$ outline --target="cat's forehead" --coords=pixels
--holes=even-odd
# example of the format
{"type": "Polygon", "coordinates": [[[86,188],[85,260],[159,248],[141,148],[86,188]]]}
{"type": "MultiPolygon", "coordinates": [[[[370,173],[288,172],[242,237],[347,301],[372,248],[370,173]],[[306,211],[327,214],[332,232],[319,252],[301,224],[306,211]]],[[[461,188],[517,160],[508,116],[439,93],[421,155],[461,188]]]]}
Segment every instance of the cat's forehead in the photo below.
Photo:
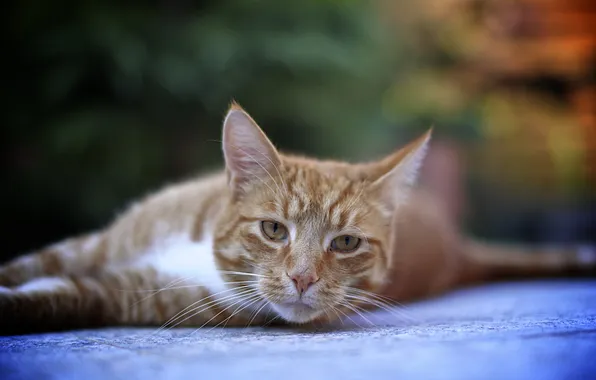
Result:
{"type": "Polygon", "coordinates": [[[364,181],[348,177],[341,171],[334,171],[327,167],[316,166],[288,168],[283,179],[286,191],[277,194],[275,203],[280,207],[284,217],[291,220],[299,221],[324,223],[328,225],[339,226],[352,222],[362,211],[366,185],[364,181]]]}
{"type": "Polygon", "coordinates": [[[291,156],[285,156],[283,160],[283,171],[286,177],[297,179],[307,182],[319,182],[323,185],[332,187],[343,186],[344,183],[361,182],[368,180],[369,174],[360,164],[352,164],[347,162],[328,160],[317,160],[308,158],[291,156]]]}
{"type": "Polygon", "coordinates": [[[354,191],[363,185],[363,181],[349,174],[350,171],[338,166],[319,164],[313,165],[289,165],[285,167],[283,178],[285,184],[291,192],[291,195],[298,196],[306,194],[310,196],[313,201],[325,204],[325,198],[337,198],[341,193],[346,194],[354,191]]]}

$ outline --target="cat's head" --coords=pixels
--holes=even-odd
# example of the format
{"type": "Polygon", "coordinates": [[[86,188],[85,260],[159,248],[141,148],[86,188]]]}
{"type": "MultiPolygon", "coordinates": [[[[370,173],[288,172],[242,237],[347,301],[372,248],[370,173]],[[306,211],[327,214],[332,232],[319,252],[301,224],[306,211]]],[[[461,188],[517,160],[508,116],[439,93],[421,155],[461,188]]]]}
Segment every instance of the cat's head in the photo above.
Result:
{"type": "Polygon", "coordinates": [[[216,228],[214,246],[216,260],[226,279],[252,290],[269,303],[272,309],[288,322],[304,323],[322,317],[331,317],[347,311],[370,291],[377,289],[382,285],[392,264],[391,245],[393,217],[413,186],[427,149],[430,132],[393,154],[377,162],[353,164],[288,156],[279,153],[251,117],[234,103],[226,116],[223,129],[223,147],[231,199],[216,228]],[[235,275],[231,272],[250,272],[252,276],[235,275]]]}

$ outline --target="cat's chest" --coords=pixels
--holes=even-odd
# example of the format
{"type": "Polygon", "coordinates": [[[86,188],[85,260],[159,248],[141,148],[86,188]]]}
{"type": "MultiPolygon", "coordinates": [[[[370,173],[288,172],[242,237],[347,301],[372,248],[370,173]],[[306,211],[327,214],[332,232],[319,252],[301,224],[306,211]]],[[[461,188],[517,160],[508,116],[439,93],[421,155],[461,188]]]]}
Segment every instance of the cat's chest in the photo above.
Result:
{"type": "Polygon", "coordinates": [[[199,285],[208,289],[212,295],[225,291],[227,288],[224,281],[220,275],[214,259],[213,245],[212,236],[206,235],[201,241],[193,241],[187,234],[175,235],[153,243],[141,257],[137,264],[142,266],[145,265],[154,268],[161,276],[169,278],[173,281],[199,285]]]}
{"type": "Polygon", "coordinates": [[[212,298],[218,300],[218,304],[225,306],[224,310],[231,310],[233,315],[242,314],[257,316],[263,314],[268,314],[272,311],[267,302],[247,291],[247,286],[241,286],[242,290],[237,290],[225,283],[215,262],[212,236],[208,235],[200,241],[192,241],[188,235],[177,235],[154,243],[142,256],[136,264],[150,267],[157,271],[159,276],[164,278],[164,285],[174,283],[176,288],[185,287],[191,288],[196,285],[208,290],[212,298]]]}

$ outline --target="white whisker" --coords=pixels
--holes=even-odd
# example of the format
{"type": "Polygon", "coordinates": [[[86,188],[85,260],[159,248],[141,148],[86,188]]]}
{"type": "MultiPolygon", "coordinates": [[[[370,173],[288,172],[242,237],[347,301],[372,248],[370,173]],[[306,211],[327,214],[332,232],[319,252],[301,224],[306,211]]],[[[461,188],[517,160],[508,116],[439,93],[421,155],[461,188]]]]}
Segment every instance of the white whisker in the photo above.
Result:
{"type": "Polygon", "coordinates": [[[229,317],[212,327],[212,329],[217,327],[223,323],[225,327],[231,318],[232,318],[239,313],[257,302],[261,300],[261,296],[257,294],[248,298],[245,303],[244,303],[237,308],[236,309],[229,317]]]}
{"type": "MultiPolygon", "coordinates": [[[[334,308],[336,311],[340,313],[346,317],[351,321],[356,324],[359,328],[363,328],[364,327],[357,322],[352,319],[350,315],[347,314],[339,308],[334,308]]],[[[343,320],[342,318],[342,322],[343,324],[343,320]]],[[[341,304],[340,305],[341,307],[341,304]]]]}
{"type": "MultiPolygon", "coordinates": [[[[185,285],[177,286],[173,286],[165,288],[153,289],[128,290],[119,289],[118,291],[122,292],[133,293],[159,292],[167,290],[172,290],[188,288],[194,288],[203,287],[207,284],[202,283],[200,284],[185,285]]],[[[223,282],[224,285],[251,284],[258,284],[258,281],[254,280],[246,281],[223,282]]],[[[150,295],[153,296],[154,294],[150,295]]]]}
{"type": "Polygon", "coordinates": [[[189,314],[195,312],[174,325],[169,327],[170,329],[175,327],[186,321],[191,318],[214,307],[218,306],[218,304],[224,301],[231,302],[237,299],[241,298],[254,292],[254,289],[245,289],[244,291],[214,300],[202,305],[197,306],[181,315],[177,318],[181,318],[189,314]]]}
{"type": "Polygon", "coordinates": [[[247,325],[247,327],[251,325],[253,321],[258,315],[264,307],[266,307],[269,303],[268,301],[264,300],[264,302],[262,306],[257,310],[249,321],[247,325]]]}
{"type": "Polygon", "coordinates": [[[253,273],[243,272],[234,271],[218,270],[218,273],[222,274],[237,275],[253,276],[254,277],[267,278],[267,276],[253,273]]]}
{"type": "MultiPolygon", "coordinates": [[[[164,287],[160,289],[153,290],[153,293],[141,299],[132,304],[130,307],[131,308],[144,301],[150,298],[151,298],[161,292],[161,291],[169,289],[179,283],[186,281],[193,277],[183,277],[176,280],[174,280],[170,282],[164,287]]],[[[120,291],[124,291],[126,290],[122,290],[120,291]]]]}
{"type": "MultiPolygon", "coordinates": [[[[159,328],[154,332],[156,333],[167,327],[171,323],[189,313],[201,307],[215,303],[220,301],[216,299],[209,302],[205,304],[194,307],[199,303],[203,302],[205,300],[218,295],[239,290],[243,291],[239,293],[242,293],[253,289],[246,289],[252,287],[249,285],[239,287],[227,289],[223,291],[207,296],[199,300],[194,302],[176,314],[167,321],[159,328]]],[[[219,300],[222,300],[224,300],[232,296],[237,296],[237,294],[233,294],[230,296],[226,296],[219,300]]]]}
{"type": "Polygon", "coordinates": [[[268,321],[265,322],[263,326],[265,327],[269,325],[276,320],[280,318],[282,318],[278,315],[274,315],[272,319],[268,321]]]}
{"type": "MultiPolygon", "coordinates": [[[[255,299],[260,296],[257,294],[253,294],[248,296],[248,298],[241,298],[225,308],[205,322],[199,328],[194,331],[193,332],[193,333],[199,330],[207,325],[214,319],[218,316],[225,312],[229,309],[240,303],[245,302],[255,299]]],[[[231,314],[225,321],[227,321],[232,318],[235,314],[231,314]]],[[[214,326],[213,327],[213,328],[219,326],[223,321],[214,326]]],[[[245,304],[243,303],[243,304],[241,306],[245,304]]]]}
{"type": "Polygon", "coordinates": [[[373,323],[365,316],[353,305],[348,302],[342,302],[341,305],[348,308],[349,309],[357,314],[366,321],[372,326],[374,326],[374,323],[373,323]]]}
{"type": "Polygon", "coordinates": [[[415,322],[418,320],[411,316],[406,313],[407,308],[403,307],[404,311],[400,309],[398,304],[391,304],[383,299],[388,297],[383,297],[370,292],[355,288],[349,287],[347,295],[348,296],[353,299],[356,299],[369,304],[377,307],[384,310],[401,319],[406,319],[415,322]]]}

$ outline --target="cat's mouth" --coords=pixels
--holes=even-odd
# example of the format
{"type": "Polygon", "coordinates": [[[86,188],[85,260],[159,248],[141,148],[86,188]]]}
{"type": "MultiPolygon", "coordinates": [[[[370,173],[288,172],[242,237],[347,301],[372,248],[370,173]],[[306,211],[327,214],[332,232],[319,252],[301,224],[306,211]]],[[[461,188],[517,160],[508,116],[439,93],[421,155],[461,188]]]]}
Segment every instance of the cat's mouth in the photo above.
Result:
{"type": "Polygon", "coordinates": [[[297,301],[293,302],[287,302],[275,304],[272,304],[273,309],[284,319],[290,322],[301,323],[305,323],[310,321],[314,319],[320,315],[321,311],[301,301],[297,301]]]}

